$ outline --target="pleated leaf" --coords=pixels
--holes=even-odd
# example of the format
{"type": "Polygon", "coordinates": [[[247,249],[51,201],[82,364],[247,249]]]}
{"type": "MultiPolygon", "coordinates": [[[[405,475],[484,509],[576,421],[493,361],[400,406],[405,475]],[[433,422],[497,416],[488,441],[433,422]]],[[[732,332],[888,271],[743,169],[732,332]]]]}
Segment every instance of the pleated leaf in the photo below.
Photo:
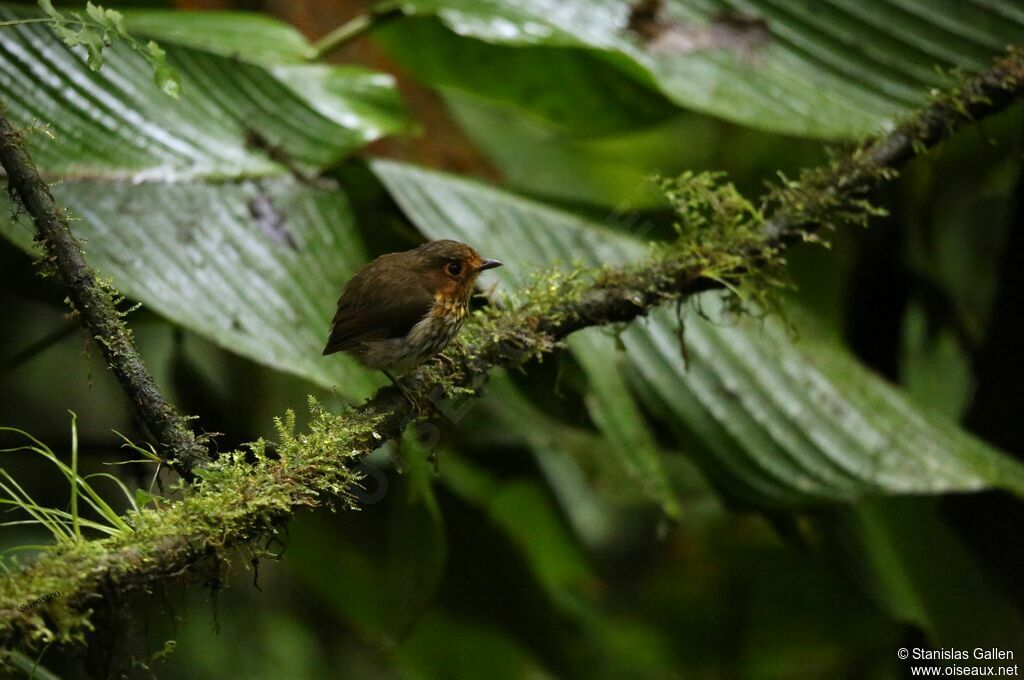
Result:
{"type": "MultiPolygon", "coordinates": [[[[1024,466],[961,431],[954,424],[914,406],[901,392],[861,366],[848,352],[808,333],[795,340],[773,322],[743,321],[729,325],[709,323],[696,314],[686,315],[685,336],[690,366],[685,368],[674,311],[659,310],[646,320],[632,324],[623,335],[629,379],[655,412],[676,428],[705,472],[732,499],[761,506],[790,506],[829,501],[849,501],[863,496],[968,491],[994,487],[1024,494],[1024,466]]],[[[643,255],[645,246],[634,238],[585,219],[473,182],[397,163],[378,161],[372,166],[407,215],[430,238],[459,238],[506,263],[497,273],[505,285],[516,287],[534,270],[560,262],[621,263],[643,255]]],[[[717,292],[701,297],[705,311],[714,315],[717,292]]],[[[608,355],[605,364],[613,367],[616,357],[608,355]]]]}
{"type": "MultiPolygon", "coordinates": [[[[96,182],[70,182],[55,186],[56,199],[76,217],[71,229],[85,242],[86,259],[105,277],[110,277],[118,291],[181,325],[206,336],[227,349],[274,368],[295,374],[351,397],[363,395],[372,387],[371,377],[343,356],[321,357],[338,292],[348,278],[367,258],[348,200],[338,186],[328,185],[318,190],[290,177],[224,184],[196,182],[166,184],[149,182],[130,187],[130,191],[111,191],[107,184],[96,182]]],[[[31,228],[26,218],[5,227],[18,245],[31,250],[31,228]]],[[[8,216],[11,212],[4,196],[0,209],[8,216]]]]}
{"type": "MultiPolygon", "coordinates": [[[[199,16],[140,12],[129,16],[129,27],[139,39],[157,36],[182,80],[182,98],[175,101],[155,88],[148,63],[121,43],[107,50],[101,71],[89,70],[84,55],[63,45],[44,24],[4,27],[0,33],[0,87],[10,118],[23,128],[33,157],[61,206],[70,210],[73,231],[85,242],[89,262],[122,293],[235,352],[354,397],[365,393],[373,380],[344,357],[320,357],[337,294],[345,281],[367,258],[344,188],[317,175],[379,136],[404,129],[408,122],[390,76],[358,69],[299,63],[306,41],[286,25],[246,15],[199,16]]],[[[0,230],[24,247],[30,248],[31,226],[25,218],[15,226],[5,203],[0,230]]],[[[35,15],[23,8],[0,7],[0,21],[35,15]]]]}
{"type": "Polygon", "coordinates": [[[1017,1],[907,0],[665,0],[659,3],[630,0],[407,0],[400,5],[409,14],[435,16],[456,34],[502,45],[581,48],[596,51],[658,89],[677,104],[757,128],[808,137],[845,138],[870,133],[926,100],[929,89],[944,83],[938,69],[981,69],[1010,43],[1024,43],[1024,8],[1017,1]]]}
{"type": "MultiPolygon", "coordinates": [[[[29,139],[35,161],[47,176],[139,182],[153,180],[175,182],[198,178],[223,180],[288,174],[295,170],[310,172],[333,165],[373,139],[405,128],[406,122],[391,77],[359,69],[285,63],[267,66],[220,53],[226,46],[201,49],[163,42],[169,62],[182,76],[183,100],[173,101],[153,86],[151,69],[145,60],[122,44],[115,43],[101,72],[90,71],[82,54],[61,44],[44,24],[5,27],[0,35],[0,83],[11,120],[24,127],[45,126],[50,134],[32,134],[29,139]]],[[[35,16],[21,9],[0,6],[0,21],[35,16]]]]}

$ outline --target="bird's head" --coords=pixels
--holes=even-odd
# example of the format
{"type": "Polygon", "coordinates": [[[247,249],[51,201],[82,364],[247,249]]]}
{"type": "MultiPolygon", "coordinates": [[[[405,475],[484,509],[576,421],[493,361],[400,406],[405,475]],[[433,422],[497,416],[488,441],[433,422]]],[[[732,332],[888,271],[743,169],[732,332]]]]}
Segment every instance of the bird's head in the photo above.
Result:
{"type": "Polygon", "coordinates": [[[471,294],[477,278],[481,272],[503,265],[497,260],[483,258],[470,246],[454,240],[439,240],[426,243],[410,252],[415,268],[427,279],[429,287],[438,295],[448,300],[466,301],[471,294]]]}

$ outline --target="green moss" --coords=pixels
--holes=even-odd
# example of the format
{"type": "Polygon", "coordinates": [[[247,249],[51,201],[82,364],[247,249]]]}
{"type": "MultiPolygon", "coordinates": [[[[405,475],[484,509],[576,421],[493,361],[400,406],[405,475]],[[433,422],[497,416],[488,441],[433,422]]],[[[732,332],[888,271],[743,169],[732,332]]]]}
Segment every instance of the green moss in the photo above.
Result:
{"type": "Polygon", "coordinates": [[[309,426],[301,433],[296,432],[295,414],[290,412],[277,421],[278,441],[273,445],[261,439],[244,450],[229,452],[203,470],[196,485],[176,488],[176,500],[157,500],[158,506],[130,513],[125,517],[134,530],[108,539],[79,541],[58,546],[39,556],[35,562],[9,574],[0,584],[0,641],[17,637],[35,644],[80,642],[90,629],[91,604],[81,598],[104,587],[114,587],[146,573],[174,573],[201,559],[227,560],[228,548],[276,531],[275,526],[300,506],[315,507],[338,497],[350,508],[361,476],[353,470],[353,462],[367,451],[364,441],[371,440],[382,415],[355,410],[336,414],[328,413],[311,397],[309,426]],[[36,607],[25,606],[55,591],[62,595],[36,607]]]}

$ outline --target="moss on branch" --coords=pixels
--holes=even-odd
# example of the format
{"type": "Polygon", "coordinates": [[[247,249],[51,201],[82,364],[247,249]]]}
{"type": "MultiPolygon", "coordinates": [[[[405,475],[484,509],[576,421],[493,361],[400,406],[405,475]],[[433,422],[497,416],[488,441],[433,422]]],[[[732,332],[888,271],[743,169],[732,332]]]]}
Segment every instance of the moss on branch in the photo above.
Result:
{"type": "MultiPolygon", "coordinates": [[[[969,79],[886,135],[867,142],[845,158],[776,189],[767,198],[768,214],[753,208],[719,178],[685,177],[667,188],[680,213],[680,238],[674,243],[655,248],[647,258],[630,266],[549,274],[517,297],[517,303],[490,307],[475,314],[456,343],[446,352],[449,361],[428,366],[407,380],[407,387],[429,398],[478,389],[493,367],[517,365],[555,350],[566,336],[585,327],[632,321],[658,305],[715,288],[752,286],[771,287],[780,283],[781,251],[789,242],[809,236],[818,226],[868,220],[874,211],[864,200],[864,191],[895,174],[891,171],[969,122],[1000,111],[1020,95],[1024,81],[1024,54],[1013,50],[985,74],[969,79]]],[[[195,483],[180,486],[181,498],[128,516],[134,531],[107,539],[75,543],[52,550],[0,581],[0,643],[6,646],[77,641],[89,630],[91,611],[106,593],[149,587],[163,579],[189,573],[197,563],[272,532],[297,509],[350,501],[359,481],[353,467],[361,457],[402,432],[413,418],[410,405],[398,389],[389,385],[361,406],[333,416],[312,403],[312,424],[297,434],[293,414],[278,422],[278,441],[272,450],[264,441],[205,466],[195,483]],[[20,607],[56,590],[61,597],[27,610],[20,607]]]]}

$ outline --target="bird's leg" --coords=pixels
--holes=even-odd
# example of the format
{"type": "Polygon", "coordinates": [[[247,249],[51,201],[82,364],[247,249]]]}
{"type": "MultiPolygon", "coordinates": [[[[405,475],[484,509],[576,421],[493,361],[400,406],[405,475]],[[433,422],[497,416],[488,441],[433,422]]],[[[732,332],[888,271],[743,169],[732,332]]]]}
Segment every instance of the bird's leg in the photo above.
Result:
{"type": "Polygon", "coordinates": [[[413,408],[414,412],[419,413],[421,410],[419,405],[413,393],[395,378],[389,371],[382,369],[382,371],[401,392],[410,403],[413,408]]]}
{"type": "Polygon", "coordinates": [[[398,435],[392,442],[392,446],[390,452],[390,459],[395,468],[396,472],[400,475],[404,475],[406,472],[406,466],[402,450],[402,437],[398,435]]]}

